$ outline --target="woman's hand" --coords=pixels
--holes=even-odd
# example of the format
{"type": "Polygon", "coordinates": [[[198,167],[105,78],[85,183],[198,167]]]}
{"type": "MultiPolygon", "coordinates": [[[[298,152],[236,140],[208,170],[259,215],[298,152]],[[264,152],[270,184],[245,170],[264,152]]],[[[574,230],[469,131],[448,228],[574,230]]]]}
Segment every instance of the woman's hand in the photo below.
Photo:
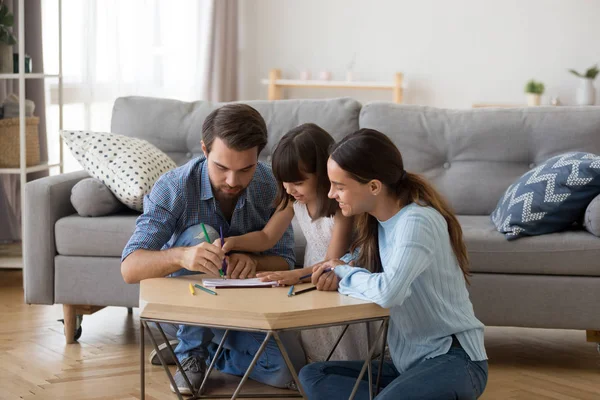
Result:
{"type": "Polygon", "coordinates": [[[324,263],[316,265],[313,269],[313,272],[311,280],[313,284],[317,287],[317,290],[328,291],[337,291],[339,284],[340,279],[337,276],[333,270],[328,272],[323,272],[328,268],[332,269],[336,266],[346,264],[340,260],[331,260],[324,263]]]}
{"type": "Polygon", "coordinates": [[[284,285],[288,286],[293,285],[299,283],[300,274],[301,270],[293,271],[270,271],[260,272],[256,274],[256,277],[260,279],[264,282],[275,281],[280,285],[284,285]]]}

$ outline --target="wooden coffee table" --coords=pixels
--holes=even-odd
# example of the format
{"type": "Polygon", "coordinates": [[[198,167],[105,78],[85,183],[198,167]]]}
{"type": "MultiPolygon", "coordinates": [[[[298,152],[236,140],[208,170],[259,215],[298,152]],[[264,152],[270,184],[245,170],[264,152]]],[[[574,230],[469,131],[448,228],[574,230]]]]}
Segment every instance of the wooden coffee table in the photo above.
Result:
{"type": "MultiPolygon", "coordinates": [[[[368,345],[367,357],[350,398],[355,394],[366,370],[371,385],[371,359],[379,341],[383,337],[380,364],[383,360],[389,320],[389,311],[375,304],[342,295],[337,292],[314,291],[288,298],[288,287],[216,289],[217,297],[196,289],[196,296],[191,295],[188,288],[190,282],[201,284],[201,279],[208,275],[195,275],[174,278],[158,278],[145,280],[140,283],[140,311],[141,342],[140,347],[141,399],[145,399],[144,330],[148,333],[171,383],[175,389],[179,399],[183,398],[173,381],[173,377],[159,351],[157,341],[149,328],[149,323],[154,323],[175,360],[177,359],[159,323],[182,324],[224,329],[225,332],[200,388],[191,398],[230,397],[221,395],[199,395],[209,376],[230,330],[264,332],[266,337],[231,397],[305,397],[297,373],[279,336],[280,332],[319,328],[337,325],[346,325],[329,354],[328,361],[350,324],[381,320],[381,325],[372,343],[368,345]],[[298,387],[299,393],[294,395],[268,394],[240,395],[240,391],[271,337],[275,340],[298,387]]],[[[297,285],[297,290],[310,286],[310,284],[297,285]]],[[[184,374],[188,387],[194,392],[188,379],[184,374]]],[[[378,391],[380,375],[375,386],[378,391]]],[[[181,369],[180,362],[176,361],[177,367],[181,369]]]]}

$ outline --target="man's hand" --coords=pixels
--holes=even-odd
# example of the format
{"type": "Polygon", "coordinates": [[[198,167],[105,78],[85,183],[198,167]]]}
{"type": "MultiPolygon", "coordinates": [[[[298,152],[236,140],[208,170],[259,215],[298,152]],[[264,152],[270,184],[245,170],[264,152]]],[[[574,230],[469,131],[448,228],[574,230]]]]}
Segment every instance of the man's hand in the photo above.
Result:
{"type": "Polygon", "coordinates": [[[337,291],[339,284],[340,279],[337,276],[334,271],[324,272],[325,268],[333,268],[338,265],[342,265],[346,263],[339,260],[331,260],[324,263],[316,265],[313,269],[313,272],[311,280],[313,284],[317,287],[317,290],[328,291],[337,291]]]}
{"type": "Polygon", "coordinates": [[[203,272],[214,275],[219,275],[219,270],[221,267],[222,261],[225,257],[225,253],[218,247],[209,243],[204,242],[195,246],[185,248],[181,262],[181,267],[193,271],[203,272]]]}
{"type": "Polygon", "coordinates": [[[236,279],[242,279],[251,278],[255,277],[256,273],[257,262],[250,256],[246,254],[242,253],[235,253],[228,256],[227,278],[236,279]]]}
{"type": "Polygon", "coordinates": [[[280,285],[287,285],[285,286],[293,285],[299,283],[300,274],[303,270],[298,270],[296,271],[273,271],[261,272],[257,273],[256,277],[261,279],[261,281],[267,282],[272,281],[276,281],[280,285]]]}

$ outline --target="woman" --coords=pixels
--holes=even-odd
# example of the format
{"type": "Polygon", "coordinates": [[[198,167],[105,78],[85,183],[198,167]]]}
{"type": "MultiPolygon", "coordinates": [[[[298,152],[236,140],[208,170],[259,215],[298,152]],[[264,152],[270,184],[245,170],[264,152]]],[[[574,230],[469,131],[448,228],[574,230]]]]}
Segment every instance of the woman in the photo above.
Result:
{"type": "MultiPolygon", "coordinates": [[[[312,279],[320,290],[337,290],[343,294],[374,302],[390,310],[390,321],[387,340],[392,360],[383,365],[381,380],[383,389],[376,399],[475,399],[483,393],[487,380],[487,358],[483,341],[483,324],[475,317],[466,287],[468,283],[468,259],[461,228],[446,201],[421,177],[405,171],[400,152],[388,137],[374,129],[360,129],[333,146],[328,164],[328,175],[331,182],[330,197],[337,200],[344,216],[357,216],[358,233],[351,249],[351,254],[315,267],[312,279]],[[334,271],[323,273],[326,267],[334,271]]],[[[327,362],[310,364],[301,370],[300,379],[310,399],[348,399],[363,363],[358,362],[327,362]]],[[[368,378],[365,373],[356,398],[361,399],[368,397],[368,378]]],[[[375,379],[379,363],[374,361],[372,371],[375,379]]]]}

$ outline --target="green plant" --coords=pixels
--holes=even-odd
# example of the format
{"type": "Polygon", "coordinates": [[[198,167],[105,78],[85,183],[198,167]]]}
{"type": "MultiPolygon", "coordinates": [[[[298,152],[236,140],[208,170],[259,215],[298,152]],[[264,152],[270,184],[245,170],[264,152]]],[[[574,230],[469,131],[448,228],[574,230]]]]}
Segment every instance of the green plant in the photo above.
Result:
{"type": "Polygon", "coordinates": [[[532,80],[528,81],[525,87],[525,93],[528,93],[541,95],[544,93],[545,87],[543,83],[541,82],[536,82],[535,80],[531,79],[532,80]]]}
{"type": "Polygon", "coordinates": [[[0,5],[0,41],[9,45],[13,45],[16,44],[16,38],[12,33],[10,29],[14,24],[14,14],[10,13],[6,4],[2,3],[0,5]]]}
{"type": "Polygon", "coordinates": [[[576,71],[572,69],[567,70],[574,75],[581,78],[594,79],[595,79],[598,74],[600,71],[597,64],[587,70],[585,74],[581,74],[576,71]]]}

